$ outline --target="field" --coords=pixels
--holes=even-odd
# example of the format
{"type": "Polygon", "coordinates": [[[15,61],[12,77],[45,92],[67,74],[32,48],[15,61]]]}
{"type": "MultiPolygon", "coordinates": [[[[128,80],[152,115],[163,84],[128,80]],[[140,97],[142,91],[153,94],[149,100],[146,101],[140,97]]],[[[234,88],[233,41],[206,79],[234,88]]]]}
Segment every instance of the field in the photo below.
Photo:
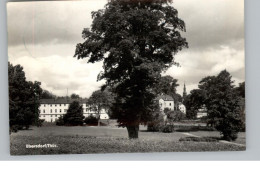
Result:
{"type": "Polygon", "coordinates": [[[238,139],[233,142],[221,141],[207,142],[185,141],[179,141],[180,138],[195,137],[219,137],[219,133],[214,131],[180,132],[167,133],[151,132],[147,132],[145,127],[140,127],[139,139],[131,140],[127,139],[127,132],[125,128],[109,127],[97,127],[79,126],[75,127],[53,126],[44,126],[39,128],[33,127],[29,130],[25,130],[10,134],[10,149],[11,155],[30,155],[63,154],[76,154],[99,153],[115,153],[148,152],[179,152],[202,151],[240,151],[245,150],[245,133],[240,133],[238,139]],[[42,148],[28,148],[28,145],[40,145],[44,145],[42,148]]]}

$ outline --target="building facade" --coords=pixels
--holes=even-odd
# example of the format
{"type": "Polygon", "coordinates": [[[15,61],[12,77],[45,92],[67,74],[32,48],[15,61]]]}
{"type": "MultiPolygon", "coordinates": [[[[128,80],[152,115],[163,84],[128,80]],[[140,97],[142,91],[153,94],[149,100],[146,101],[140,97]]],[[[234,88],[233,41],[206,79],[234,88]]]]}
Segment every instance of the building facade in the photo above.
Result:
{"type": "Polygon", "coordinates": [[[185,105],[180,102],[175,103],[173,97],[172,97],[168,95],[161,95],[156,98],[157,102],[158,101],[160,109],[160,111],[164,111],[165,108],[168,108],[170,111],[179,110],[185,114],[186,114],[186,109],[185,105]]]}
{"type": "MultiPolygon", "coordinates": [[[[53,122],[60,117],[66,113],[68,109],[70,104],[74,101],[79,101],[83,108],[83,114],[86,118],[87,117],[91,115],[97,115],[97,112],[93,111],[88,107],[86,105],[86,99],[67,99],[63,98],[65,99],[41,99],[41,104],[39,108],[40,112],[40,119],[43,119],[48,122],[53,122]]],[[[100,115],[100,119],[109,119],[109,117],[105,110],[103,109],[102,109],[99,115],[100,115]]]]}
{"type": "Polygon", "coordinates": [[[167,95],[161,95],[159,96],[155,99],[159,102],[160,110],[162,111],[166,108],[167,108],[172,111],[173,109],[174,111],[174,100],[171,96],[167,95]]]}

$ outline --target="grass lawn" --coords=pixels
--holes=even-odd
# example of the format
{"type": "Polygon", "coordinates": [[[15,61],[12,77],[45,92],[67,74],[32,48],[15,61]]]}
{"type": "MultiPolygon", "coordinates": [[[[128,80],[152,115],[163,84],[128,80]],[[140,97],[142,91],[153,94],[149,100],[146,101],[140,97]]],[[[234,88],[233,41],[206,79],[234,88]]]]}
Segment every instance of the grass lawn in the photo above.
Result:
{"type": "MultiPolygon", "coordinates": [[[[127,137],[127,130],[122,128],[100,127],[89,127],[85,126],[81,127],[46,126],[38,128],[33,126],[31,130],[20,131],[17,133],[12,133],[10,136],[10,150],[12,155],[26,155],[49,154],[76,154],[99,153],[108,153],[153,152],[178,152],[201,151],[238,151],[245,150],[245,146],[241,146],[237,145],[218,142],[200,142],[186,141],[180,142],[179,138],[187,137],[187,133],[177,132],[172,133],[146,132],[142,127],[139,133],[139,139],[133,140],[129,140],[127,137]],[[34,145],[43,144],[55,144],[57,147],[47,148],[26,148],[26,144],[34,145]]],[[[192,132],[189,134],[200,136],[217,136],[217,132],[202,132],[192,132]]],[[[242,132],[237,141],[241,144],[245,144],[244,135],[242,132]]]]}

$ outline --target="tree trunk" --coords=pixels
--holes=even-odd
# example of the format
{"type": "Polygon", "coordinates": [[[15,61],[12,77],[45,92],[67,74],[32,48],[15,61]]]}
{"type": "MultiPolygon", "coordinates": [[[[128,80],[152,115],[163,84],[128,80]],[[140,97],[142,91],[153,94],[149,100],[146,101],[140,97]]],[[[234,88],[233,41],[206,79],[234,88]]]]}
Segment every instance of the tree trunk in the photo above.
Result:
{"type": "Polygon", "coordinates": [[[128,132],[129,139],[137,139],[138,137],[139,125],[136,125],[132,126],[128,126],[126,127],[128,132]]]}

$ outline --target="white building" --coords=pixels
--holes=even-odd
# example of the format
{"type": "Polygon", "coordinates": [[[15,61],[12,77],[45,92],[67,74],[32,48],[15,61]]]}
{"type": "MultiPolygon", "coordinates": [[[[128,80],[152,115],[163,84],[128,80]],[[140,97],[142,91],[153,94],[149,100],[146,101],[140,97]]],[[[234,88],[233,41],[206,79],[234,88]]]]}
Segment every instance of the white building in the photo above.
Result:
{"type": "Polygon", "coordinates": [[[167,95],[161,95],[157,97],[156,100],[159,101],[160,110],[162,111],[166,108],[168,108],[170,110],[174,110],[174,100],[171,96],[167,95]]]}
{"type": "MultiPolygon", "coordinates": [[[[86,99],[66,99],[62,98],[64,99],[41,99],[40,112],[40,119],[43,119],[48,122],[55,121],[59,117],[65,114],[66,114],[70,104],[74,101],[79,101],[83,108],[83,114],[86,118],[87,117],[92,114],[93,115],[97,115],[97,113],[91,110],[86,105],[86,99]]],[[[109,117],[107,113],[106,113],[104,109],[102,109],[100,115],[100,119],[109,119],[109,117]]]]}

